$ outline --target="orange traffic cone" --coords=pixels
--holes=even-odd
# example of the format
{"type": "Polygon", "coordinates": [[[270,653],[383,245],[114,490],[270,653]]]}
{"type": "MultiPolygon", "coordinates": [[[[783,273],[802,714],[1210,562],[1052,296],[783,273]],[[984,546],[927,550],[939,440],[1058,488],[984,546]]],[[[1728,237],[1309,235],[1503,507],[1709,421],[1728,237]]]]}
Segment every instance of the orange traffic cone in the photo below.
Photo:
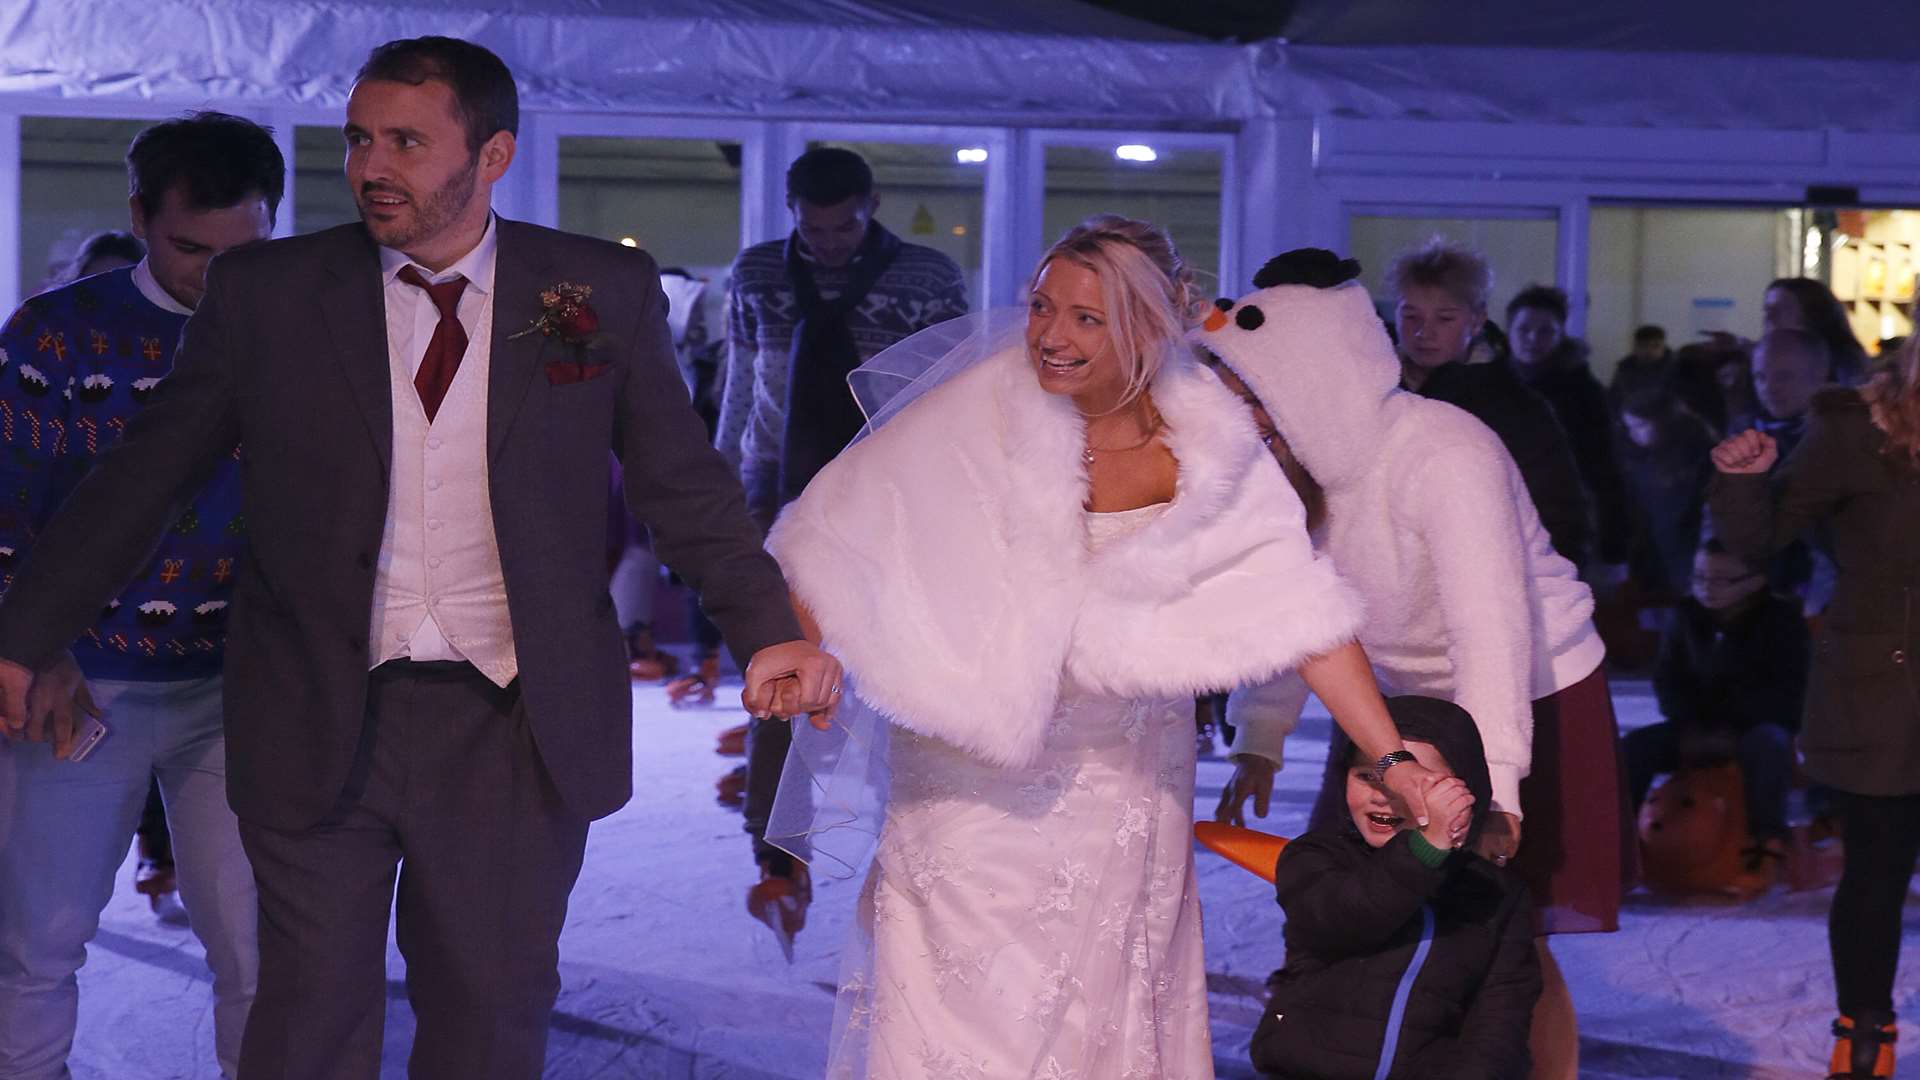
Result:
{"type": "Polygon", "coordinates": [[[1197,822],[1194,827],[1196,838],[1206,847],[1270,883],[1274,880],[1277,858],[1288,842],[1287,838],[1249,829],[1212,822],[1197,822]]]}

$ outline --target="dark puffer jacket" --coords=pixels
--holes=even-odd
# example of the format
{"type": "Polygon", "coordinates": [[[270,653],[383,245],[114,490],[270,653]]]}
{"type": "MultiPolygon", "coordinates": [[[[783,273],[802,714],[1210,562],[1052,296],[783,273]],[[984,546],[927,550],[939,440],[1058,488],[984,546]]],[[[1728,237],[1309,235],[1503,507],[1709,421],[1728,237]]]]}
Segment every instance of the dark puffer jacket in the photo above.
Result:
{"type": "MultiPolygon", "coordinates": [[[[1251,1042],[1252,1063],[1265,1075],[1290,1080],[1372,1080],[1386,1037],[1393,999],[1421,940],[1425,904],[1435,909],[1435,938],[1409,995],[1390,1077],[1425,1080],[1519,1080],[1528,1074],[1527,1032],[1542,987],[1526,890],[1517,880],[1462,848],[1431,869],[1415,853],[1410,832],[1402,832],[1380,849],[1370,848],[1348,818],[1333,827],[1308,832],[1287,846],[1276,867],[1276,894],[1286,913],[1287,966],[1275,975],[1273,995],[1251,1042]]],[[[1478,734],[1467,712],[1435,698],[1394,698],[1389,706],[1404,739],[1433,743],[1477,797],[1470,844],[1484,820],[1491,789],[1478,734]]],[[[1331,753],[1351,754],[1350,744],[1337,737],[1331,753]]]]}
{"type": "Polygon", "coordinates": [[[1594,547],[1594,527],[1588,493],[1566,435],[1549,404],[1521,381],[1506,362],[1453,363],[1431,370],[1417,392],[1424,396],[1460,407],[1486,424],[1500,439],[1514,459],[1555,551],[1579,567],[1585,565],[1594,547]]]}
{"type": "Polygon", "coordinates": [[[1627,489],[1616,451],[1616,420],[1606,392],[1589,367],[1587,344],[1576,339],[1566,339],[1552,357],[1537,366],[1509,360],[1520,380],[1546,400],[1561,425],[1591,501],[1595,530],[1595,554],[1602,562],[1621,563],[1627,559],[1632,522],[1627,489]]]}

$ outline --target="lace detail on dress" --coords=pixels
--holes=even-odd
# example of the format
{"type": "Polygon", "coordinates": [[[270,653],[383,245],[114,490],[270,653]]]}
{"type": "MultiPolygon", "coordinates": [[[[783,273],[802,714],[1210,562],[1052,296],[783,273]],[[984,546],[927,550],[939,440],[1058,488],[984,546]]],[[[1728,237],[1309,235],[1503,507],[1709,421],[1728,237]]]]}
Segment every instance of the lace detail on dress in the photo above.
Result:
{"type": "MultiPolygon", "coordinates": [[[[864,949],[849,949],[829,1077],[856,1080],[1211,1080],[1212,1068],[1198,902],[1192,873],[1193,737],[1191,700],[1132,701],[1095,696],[1067,689],[1050,723],[1047,743],[1038,760],[1023,768],[992,767],[943,743],[895,729],[887,745],[893,787],[856,925],[871,932],[864,949]]],[[[1147,523],[1161,507],[1088,518],[1088,541],[1093,548],[1147,523]]]]}

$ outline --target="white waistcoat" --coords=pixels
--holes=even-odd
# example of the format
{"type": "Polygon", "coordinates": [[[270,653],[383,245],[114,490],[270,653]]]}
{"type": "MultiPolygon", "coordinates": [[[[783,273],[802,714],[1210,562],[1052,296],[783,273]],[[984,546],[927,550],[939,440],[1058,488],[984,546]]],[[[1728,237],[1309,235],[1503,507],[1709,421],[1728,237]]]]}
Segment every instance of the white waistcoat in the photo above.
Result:
{"type": "Polygon", "coordinates": [[[419,660],[467,660],[496,685],[506,686],[518,672],[488,487],[487,436],[487,391],[490,361],[492,303],[487,303],[472,330],[463,361],[431,425],[428,421],[406,365],[396,358],[389,363],[393,424],[392,461],[386,522],[376,574],[372,631],[375,665],[398,657],[419,660]]]}

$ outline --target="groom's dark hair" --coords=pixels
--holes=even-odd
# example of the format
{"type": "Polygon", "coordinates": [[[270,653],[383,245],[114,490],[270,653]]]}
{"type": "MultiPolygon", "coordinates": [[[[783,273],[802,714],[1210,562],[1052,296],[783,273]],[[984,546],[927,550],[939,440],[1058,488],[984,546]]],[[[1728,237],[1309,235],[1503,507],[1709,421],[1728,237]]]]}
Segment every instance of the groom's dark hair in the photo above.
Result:
{"type": "Polygon", "coordinates": [[[465,127],[469,154],[476,154],[487,140],[501,130],[517,135],[518,111],[517,91],[512,74],[501,58],[482,46],[463,40],[440,35],[390,41],[375,48],[354,78],[356,82],[372,79],[420,85],[432,79],[447,84],[454,92],[457,115],[465,127]]]}

